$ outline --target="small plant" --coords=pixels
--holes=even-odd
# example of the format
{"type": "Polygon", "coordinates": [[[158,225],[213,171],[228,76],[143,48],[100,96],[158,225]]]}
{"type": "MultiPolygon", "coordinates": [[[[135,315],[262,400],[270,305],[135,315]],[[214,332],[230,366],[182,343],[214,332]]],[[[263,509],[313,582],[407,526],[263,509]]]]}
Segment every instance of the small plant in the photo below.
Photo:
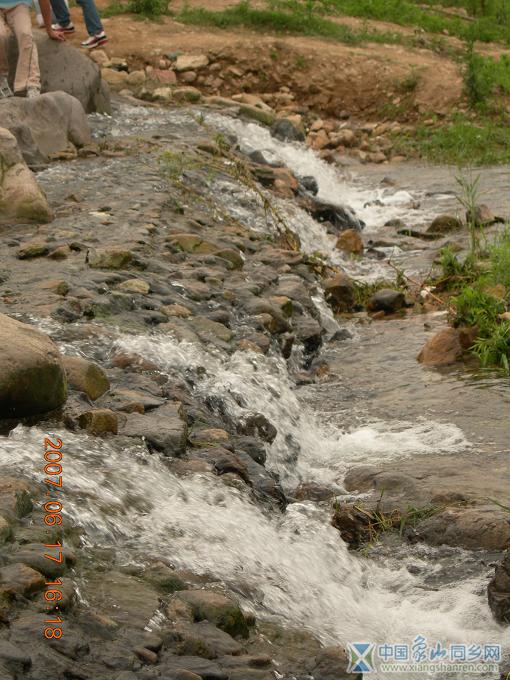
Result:
{"type": "Polygon", "coordinates": [[[399,88],[402,92],[406,94],[410,94],[416,91],[418,87],[421,80],[421,76],[417,70],[414,67],[409,74],[399,83],[399,88]]]}
{"type": "Polygon", "coordinates": [[[469,176],[462,173],[455,178],[461,192],[457,194],[457,199],[461,205],[465,208],[467,225],[470,235],[470,253],[473,258],[479,254],[480,246],[480,233],[483,237],[483,231],[478,223],[477,216],[477,209],[479,202],[480,193],[479,189],[480,175],[474,177],[470,172],[469,176]]]}
{"type": "Polygon", "coordinates": [[[501,368],[508,374],[510,371],[510,321],[503,321],[498,325],[494,325],[490,334],[486,337],[479,337],[473,344],[472,351],[479,359],[483,367],[493,366],[501,368]]]}
{"type": "Polygon", "coordinates": [[[479,282],[476,286],[464,286],[458,296],[451,299],[456,313],[454,323],[457,326],[478,326],[481,336],[490,335],[497,325],[499,315],[506,310],[505,304],[503,300],[497,298],[482,290],[479,282]]]}

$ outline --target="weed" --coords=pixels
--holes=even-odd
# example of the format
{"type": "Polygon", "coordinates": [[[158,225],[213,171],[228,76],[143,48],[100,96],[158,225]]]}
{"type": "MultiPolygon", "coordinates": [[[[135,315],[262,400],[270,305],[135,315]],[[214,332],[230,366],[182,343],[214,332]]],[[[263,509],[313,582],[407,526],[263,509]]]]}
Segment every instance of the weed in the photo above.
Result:
{"type": "Polygon", "coordinates": [[[510,352],[510,321],[503,321],[498,325],[494,325],[489,334],[476,339],[472,348],[472,352],[479,358],[480,362],[483,367],[493,366],[501,368],[508,374],[510,373],[510,364],[509,360],[510,352]]]}
{"type": "Polygon", "coordinates": [[[505,311],[505,305],[504,301],[483,290],[480,281],[471,286],[464,286],[458,295],[451,300],[456,313],[455,318],[455,325],[460,326],[478,326],[481,336],[490,336],[495,329],[498,323],[498,318],[501,313],[505,311]]]}
{"type": "Polygon", "coordinates": [[[421,80],[421,76],[419,72],[414,68],[413,68],[409,74],[400,82],[398,87],[403,93],[408,94],[415,92],[418,87],[421,80]]]}
{"type": "Polygon", "coordinates": [[[168,4],[167,0],[130,0],[124,4],[118,0],[113,0],[102,12],[103,16],[109,17],[125,13],[133,13],[149,19],[157,19],[162,15],[168,13],[168,4]]]}

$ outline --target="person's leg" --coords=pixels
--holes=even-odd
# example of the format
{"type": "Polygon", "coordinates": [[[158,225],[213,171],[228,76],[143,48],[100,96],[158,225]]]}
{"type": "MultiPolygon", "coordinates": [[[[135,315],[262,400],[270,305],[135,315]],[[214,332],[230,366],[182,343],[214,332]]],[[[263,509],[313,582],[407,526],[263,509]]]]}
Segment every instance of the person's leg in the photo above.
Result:
{"type": "Polygon", "coordinates": [[[7,23],[15,35],[17,40],[19,53],[14,85],[14,89],[15,93],[25,91],[30,88],[40,89],[40,74],[37,49],[33,37],[30,13],[29,7],[24,4],[20,4],[6,11],[5,15],[7,23]]]}
{"type": "Polygon", "coordinates": [[[68,7],[65,0],[50,0],[51,4],[51,7],[57,23],[62,27],[66,27],[71,24],[71,19],[68,7]]]}
{"type": "Polygon", "coordinates": [[[0,78],[9,76],[8,75],[7,45],[9,37],[9,30],[6,24],[4,14],[4,10],[0,10],[0,78]]]}
{"type": "Polygon", "coordinates": [[[91,37],[102,33],[104,29],[94,0],[77,0],[77,4],[82,8],[87,31],[91,37]]]}

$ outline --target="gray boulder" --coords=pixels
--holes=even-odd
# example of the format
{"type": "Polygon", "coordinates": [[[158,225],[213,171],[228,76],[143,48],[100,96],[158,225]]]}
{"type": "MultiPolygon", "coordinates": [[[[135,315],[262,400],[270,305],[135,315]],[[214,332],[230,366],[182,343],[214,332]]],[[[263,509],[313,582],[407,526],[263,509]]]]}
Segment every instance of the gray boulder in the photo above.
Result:
{"type": "Polygon", "coordinates": [[[369,300],[367,306],[369,310],[374,312],[378,311],[382,311],[389,314],[395,312],[406,306],[405,295],[400,291],[386,288],[382,288],[374,293],[369,300]]]}
{"type": "MultiPolygon", "coordinates": [[[[48,38],[44,32],[35,30],[34,32],[39,55],[39,59],[41,71],[42,91],[47,92],[63,91],[78,99],[87,113],[94,112],[111,113],[109,90],[107,84],[102,80],[99,67],[90,59],[71,45],[66,43],[59,43],[48,38]]],[[[11,39],[9,50],[9,62],[11,70],[10,76],[12,81],[17,60],[17,45],[15,40],[11,39]]]]}
{"type": "Polygon", "coordinates": [[[13,98],[5,99],[0,101],[0,118],[2,126],[10,130],[22,143],[22,151],[27,162],[31,160],[42,161],[52,154],[56,154],[69,148],[70,144],[80,148],[91,141],[90,131],[85,113],[79,101],[72,96],[61,91],[42,95],[33,99],[13,98]]]}
{"type": "Polygon", "coordinates": [[[15,137],[6,128],[0,128],[0,222],[6,220],[10,222],[20,220],[26,221],[49,222],[54,217],[43,192],[38,185],[34,176],[25,163],[15,137]]]}
{"type": "Polygon", "coordinates": [[[47,412],[59,407],[66,401],[67,387],[65,373],[58,349],[51,339],[36,329],[0,313],[0,417],[22,417],[47,412]]]}

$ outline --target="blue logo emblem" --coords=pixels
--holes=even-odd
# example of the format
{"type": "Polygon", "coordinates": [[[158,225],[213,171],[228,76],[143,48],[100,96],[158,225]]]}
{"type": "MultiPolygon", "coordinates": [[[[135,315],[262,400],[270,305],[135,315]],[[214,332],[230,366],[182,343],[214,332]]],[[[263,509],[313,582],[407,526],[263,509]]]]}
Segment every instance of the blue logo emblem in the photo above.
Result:
{"type": "Polygon", "coordinates": [[[347,669],[347,673],[367,673],[375,671],[373,656],[375,647],[375,643],[348,643],[347,650],[349,657],[349,665],[347,669]]]}

